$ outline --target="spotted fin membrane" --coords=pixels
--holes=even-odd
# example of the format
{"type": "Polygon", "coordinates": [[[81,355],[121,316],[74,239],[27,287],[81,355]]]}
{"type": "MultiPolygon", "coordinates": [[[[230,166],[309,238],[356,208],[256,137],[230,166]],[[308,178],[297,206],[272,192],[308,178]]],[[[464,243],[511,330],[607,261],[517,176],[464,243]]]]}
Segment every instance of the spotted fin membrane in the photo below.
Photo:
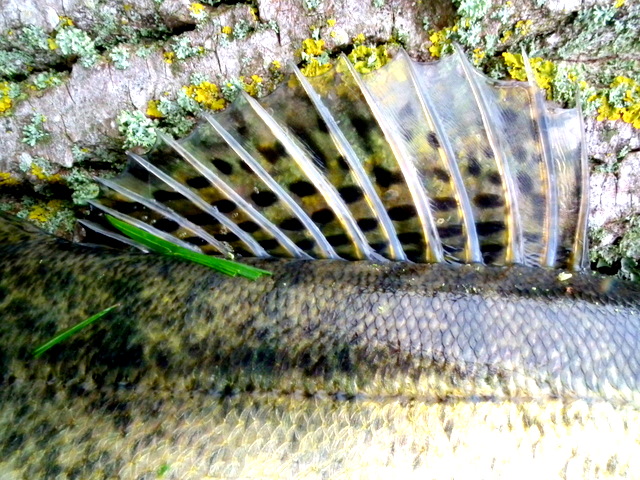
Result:
{"type": "MultiPolygon", "coordinates": [[[[577,109],[555,109],[545,101],[543,92],[531,82],[496,81],[475,70],[459,49],[452,55],[434,63],[414,63],[402,49],[385,67],[366,75],[358,74],[345,56],[340,57],[332,70],[318,77],[306,78],[294,65],[287,81],[268,96],[257,100],[245,94],[219,115],[207,115],[191,135],[179,141],[161,133],[159,144],[146,158],[130,152],[130,167],[115,180],[100,180],[105,194],[94,207],[176,244],[208,254],[351,260],[520,264],[580,269],[586,267],[586,239],[588,179],[581,112],[577,109]]],[[[107,228],[97,223],[86,223],[105,234],[107,228]]]]}

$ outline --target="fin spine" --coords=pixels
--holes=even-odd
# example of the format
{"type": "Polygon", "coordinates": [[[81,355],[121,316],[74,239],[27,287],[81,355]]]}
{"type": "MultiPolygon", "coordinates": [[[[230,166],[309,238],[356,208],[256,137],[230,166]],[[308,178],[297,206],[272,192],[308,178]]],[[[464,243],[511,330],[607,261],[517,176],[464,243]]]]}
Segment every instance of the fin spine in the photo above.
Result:
{"type": "Polygon", "coordinates": [[[235,234],[256,257],[270,257],[267,251],[252,237],[224,215],[219,212],[218,209],[210,205],[205,201],[190,190],[140,156],[136,154],[129,152],[129,157],[149,172],[164,182],[176,191],[194,203],[198,207],[221,223],[225,227],[235,234]]]}
{"type": "Polygon", "coordinates": [[[276,195],[301,222],[317,243],[322,253],[323,258],[332,259],[336,259],[340,258],[317,226],[306,213],[276,181],[230,133],[225,130],[213,116],[206,113],[204,117],[216,132],[240,158],[276,195]]]}
{"type": "Polygon", "coordinates": [[[339,219],[355,248],[356,256],[361,259],[384,261],[383,257],[377,254],[371,247],[350,211],[339,195],[336,189],[317,168],[307,153],[294,142],[286,131],[254,98],[243,92],[244,98],[266,125],[311,182],[320,192],[339,219]]]}
{"type": "Polygon", "coordinates": [[[194,252],[202,253],[200,249],[180,239],[137,219],[124,214],[93,200],[89,200],[88,203],[108,214],[122,221],[130,224],[155,236],[194,252]]]}
{"type": "Polygon", "coordinates": [[[542,266],[551,267],[555,266],[559,241],[559,200],[557,183],[556,163],[553,157],[547,133],[549,129],[541,91],[536,82],[535,75],[528,56],[523,49],[522,55],[528,82],[533,93],[532,107],[537,121],[538,130],[545,170],[545,184],[547,195],[545,207],[544,231],[546,240],[541,261],[542,266]]]}
{"type": "Polygon", "coordinates": [[[86,228],[90,229],[107,237],[113,239],[117,241],[131,246],[140,250],[145,253],[149,253],[149,249],[141,244],[129,238],[104,228],[100,224],[84,219],[78,219],[78,222],[86,228]]]}
{"type": "Polygon", "coordinates": [[[440,263],[444,261],[444,255],[442,246],[431,211],[430,203],[423,186],[420,182],[418,172],[408,159],[410,157],[402,146],[402,142],[397,139],[393,128],[385,118],[377,104],[374,96],[346,56],[342,54],[342,60],[353,77],[384,134],[403,174],[404,179],[414,203],[417,214],[422,226],[422,232],[427,248],[427,262],[440,263]]]}
{"type": "Polygon", "coordinates": [[[572,250],[572,255],[569,260],[572,270],[584,270],[588,268],[589,261],[588,246],[588,223],[590,196],[589,183],[589,168],[586,147],[585,128],[579,87],[576,86],[576,107],[578,111],[580,130],[580,203],[574,243],[572,250]]]}
{"type": "Polygon", "coordinates": [[[474,217],[469,197],[463,181],[449,137],[445,134],[443,125],[429,96],[418,79],[413,63],[404,49],[400,49],[399,56],[407,63],[412,83],[417,91],[423,113],[437,137],[440,145],[444,153],[441,157],[445,164],[452,179],[456,198],[462,213],[462,218],[466,236],[466,263],[482,263],[483,261],[476,229],[473,221],[474,217]]]}
{"type": "Polygon", "coordinates": [[[129,198],[134,201],[139,203],[165,216],[174,221],[182,227],[191,231],[206,241],[215,248],[222,254],[226,256],[230,255],[232,252],[226,245],[215,238],[201,227],[186,219],[173,210],[161,204],[156,201],[150,200],[118,184],[107,179],[96,179],[99,183],[129,198]]]}
{"type": "Polygon", "coordinates": [[[460,47],[456,45],[456,56],[462,67],[462,71],[471,89],[480,112],[487,138],[494,154],[497,167],[502,179],[507,205],[506,219],[508,235],[505,263],[524,263],[523,237],[517,199],[515,193],[515,186],[513,177],[503,153],[498,136],[488,113],[488,102],[473,76],[474,74],[468,61],[462,52],[460,47]]]}
{"type": "Polygon", "coordinates": [[[364,169],[361,161],[351,146],[329,110],[306,78],[295,65],[291,63],[290,67],[318,112],[326,123],[332,138],[337,148],[344,157],[351,170],[358,184],[365,194],[365,199],[380,223],[381,228],[389,243],[389,250],[392,261],[406,261],[407,257],[397,236],[396,231],[389,216],[364,169]]]}
{"type": "Polygon", "coordinates": [[[299,258],[311,258],[303,251],[276,226],[265,217],[221,179],[212,171],[205,166],[181,145],[172,138],[167,135],[160,132],[159,137],[179,154],[192,166],[197,170],[218,189],[231,200],[235,203],[254,221],[273,236],[292,257],[299,258]]]}

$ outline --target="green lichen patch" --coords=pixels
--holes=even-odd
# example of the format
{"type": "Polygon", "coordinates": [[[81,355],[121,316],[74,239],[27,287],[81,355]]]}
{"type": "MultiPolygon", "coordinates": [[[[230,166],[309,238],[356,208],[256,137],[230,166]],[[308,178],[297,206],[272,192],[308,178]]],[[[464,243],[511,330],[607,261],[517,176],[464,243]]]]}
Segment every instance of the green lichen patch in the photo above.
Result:
{"type": "Polygon", "coordinates": [[[596,229],[590,232],[591,239],[594,246],[589,254],[593,267],[602,273],[615,273],[622,278],[636,281],[640,281],[640,215],[635,214],[618,220],[615,225],[609,225],[606,229],[602,228],[596,229]],[[623,232],[612,241],[608,238],[612,231],[623,232]]]}
{"type": "Polygon", "coordinates": [[[22,142],[32,147],[41,142],[49,138],[50,134],[46,131],[45,126],[46,118],[40,114],[34,114],[31,118],[31,122],[24,126],[22,130],[22,142]]]}
{"type": "Polygon", "coordinates": [[[125,110],[117,116],[118,129],[124,138],[123,147],[128,148],[138,147],[151,148],[155,143],[157,138],[156,131],[156,122],[145,116],[142,112],[125,110]]]}

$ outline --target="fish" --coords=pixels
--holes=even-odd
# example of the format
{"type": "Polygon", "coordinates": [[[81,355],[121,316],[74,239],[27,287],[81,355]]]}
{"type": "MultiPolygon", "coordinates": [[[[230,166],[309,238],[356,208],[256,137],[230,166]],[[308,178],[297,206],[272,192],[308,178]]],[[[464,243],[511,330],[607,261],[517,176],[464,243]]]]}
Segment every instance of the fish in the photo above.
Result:
{"type": "Polygon", "coordinates": [[[400,50],[385,67],[361,76],[344,56],[324,75],[307,79],[295,68],[283,85],[261,100],[243,95],[224,112],[205,116],[193,133],[179,141],[161,133],[159,144],[145,157],[130,152],[130,167],[118,178],[100,180],[104,192],[83,224],[89,232],[85,243],[70,243],[2,213],[0,220],[0,478],[137,479],[290,478],[634,478],[640,475],[640,285],[590,273],[587,267],[588,172],[581,111],[551,106],[534,82],[496,81],[475,70],[460,49],[435,63],[417,63],[400,50]],[[110,227],[109,216],[192,252],[226,258],[270,272],[257,280],[229,276],[173,256],[155,254],[110,227]],[[106,316],[35,358],[34,348],[99,311],[106,316]],[[92,244],[99,236],[135,249],[114,248],[92,244]]]}

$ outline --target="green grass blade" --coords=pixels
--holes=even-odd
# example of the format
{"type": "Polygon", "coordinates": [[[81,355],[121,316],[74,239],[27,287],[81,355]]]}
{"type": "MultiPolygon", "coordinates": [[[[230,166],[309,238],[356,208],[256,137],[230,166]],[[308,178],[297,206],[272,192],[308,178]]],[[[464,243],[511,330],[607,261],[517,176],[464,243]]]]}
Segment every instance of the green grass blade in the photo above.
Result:
{"type": "Polygon", "coordinates": [[[190,250],[174,244],[109,215],[105,216],[113,226],[132,239],[158,253],[173,256],[206,266],[220,272],[233,277],[239,275],[243,277],[255,280],[264,275],[271,275],[271,272],[265,270],[228,260],[210,256],[190,250]]]}
{"type": "Polygon", "coordinates": [[[101,318],[115,308],[120,306],[120,304],[115,304],[96,314],[88,318],[67,330],[63,332],[44,344],[34,350],[33,354],[35,358],[39,357],[45,352],[57,344],[67,339],[79,331],[101,318]]]}

